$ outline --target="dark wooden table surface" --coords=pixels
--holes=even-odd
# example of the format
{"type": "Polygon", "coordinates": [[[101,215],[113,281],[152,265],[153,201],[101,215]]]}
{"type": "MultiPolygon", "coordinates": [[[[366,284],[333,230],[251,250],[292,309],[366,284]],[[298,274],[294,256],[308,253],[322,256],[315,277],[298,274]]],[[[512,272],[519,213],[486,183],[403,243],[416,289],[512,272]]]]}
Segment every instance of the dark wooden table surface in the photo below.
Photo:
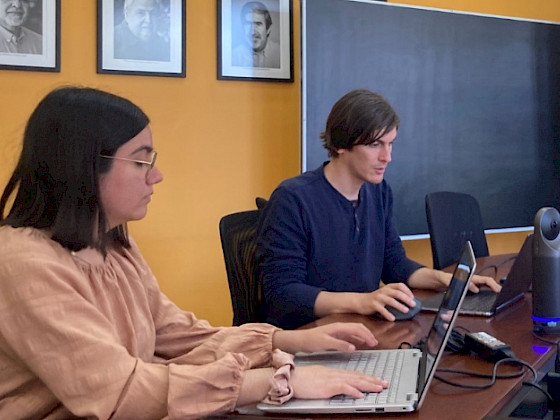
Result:
{"type": "MultiPolygon", "coordinates": [[[[532,375],[528,372],[520,378],[500,379],[491,387],[483,390],[474,390],[455,387],[434,379],[423,404],[417,412],[400,414],[367,415],[367,418],[391,418],[401,417],[409,419],[435,420],[442,419],[466,420],[481,419],[488,416],[495,416],[521,390],[523,381],[532,380],[532,375]]],[[[462,315],[457,318],[455,328],[462,327],[472,332],[483,331],[510,345],[517,358],[531,365],[537,370],[549,365],[556,352],[556,348],[534,336],[532,332],[531,307],[531,296],[528,292],[524,298],[490,318],[462,315]]],[[[397,348],[402,342],[415,343],[426,336],[432,323],[434,314],[421,311],[413,320],[396,322],[390,322],[371,317],[352,314],[342,314],[327,316],[306,326],[310,327],[336,322],[360,322],[367,326],[374,334],[379,341],[378,348],[397,348]]],[[[439,367],[490,374],[494,365],[474,355],[449,354],[444,355],[439,367]]],[[[508,254],[499,256],[479,258],[477,261],[479,269],[489,264],[498,264],[516,254],[508,254]]],[[[366,418],[366,415],[351,414],[353,415],[292,415],[293,418],[366,418]]],[[[481,384],[489,379],[477,379],[445,373],[445,377],[456,382],[481,384]]],[[[496,275],[498,279],[507,273],[511,265],[510,261],[502,265],[496,275]]],[[[499,369],[499,373],[513,373],[520,368],[510,365],[505,365],[499,369]]],[[[415,294],[421,299],[429,295],[429,291],[415,290],[415,294]]],[[[490,270],[489,275],[495,274],[490,270]]]]}

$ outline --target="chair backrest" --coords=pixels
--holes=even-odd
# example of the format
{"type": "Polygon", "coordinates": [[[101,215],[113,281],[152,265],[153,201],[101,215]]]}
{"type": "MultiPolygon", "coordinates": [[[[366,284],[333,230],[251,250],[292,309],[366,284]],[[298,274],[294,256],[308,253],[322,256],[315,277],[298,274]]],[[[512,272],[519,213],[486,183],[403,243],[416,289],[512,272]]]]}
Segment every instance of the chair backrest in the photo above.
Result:
{"type": "Polygon", "coordinates": [[[255,261],[256,247],[256,231],[260,210],[251,210],[230,214],[222,217],[219,223],[219,229],[233,310],[233,326],[251,322],[262,322],[259,310],[262,299],[261,283],[255,261]]]}
{"type": "Polygon", "coordinates": [[[264,209],[264,208],[268,202],[268,200],[262,197],[256,197],[255,202],[258,209],[264,209]]]}
{"type": "Polygon", "coordinates": [[[426,214],[433,259],[433,268],[440,269],[455,264],[459,258],[465,240],[470,240],[476,257],[483,257],[489,254],[480,207],[476,198],[468,194],[455,192],[444,192],[429,193],[425,197],[426,214]]]}

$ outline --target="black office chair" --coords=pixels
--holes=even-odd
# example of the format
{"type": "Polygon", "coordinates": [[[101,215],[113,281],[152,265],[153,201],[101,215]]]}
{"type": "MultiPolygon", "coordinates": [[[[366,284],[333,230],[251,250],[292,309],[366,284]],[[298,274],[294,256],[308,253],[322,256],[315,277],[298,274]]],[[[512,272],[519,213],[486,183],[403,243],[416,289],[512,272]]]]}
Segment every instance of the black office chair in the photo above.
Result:
{"type": "Polygon", "coordinates": [[[459,257],[465,240],[470,240],[476,257],[488,256],[489,252],[480,207],[476,198],[466,193],[450,192],[434,192],[426,195],[425,200],[426,214],[433,259],[433,268],[440,269],[455,264],[459,257]]]}
{"type": "Polygon", "coordinates": [[[262,197],[256,197],[255,202],[258,209],[262,209],[265,207],[268,202],[268,200],[262,197]]]}
{"type": "Polygon", "coordinates": [[[256,231],[260,210],[251,210],[230,214],[222,217],[219,223],[219,228],[233,311],[233,325],[237,326],[246,323],[263,321],[262,316],[259,312],[262,300],[261,283],[255,262],[256,246],[256,231]]]}

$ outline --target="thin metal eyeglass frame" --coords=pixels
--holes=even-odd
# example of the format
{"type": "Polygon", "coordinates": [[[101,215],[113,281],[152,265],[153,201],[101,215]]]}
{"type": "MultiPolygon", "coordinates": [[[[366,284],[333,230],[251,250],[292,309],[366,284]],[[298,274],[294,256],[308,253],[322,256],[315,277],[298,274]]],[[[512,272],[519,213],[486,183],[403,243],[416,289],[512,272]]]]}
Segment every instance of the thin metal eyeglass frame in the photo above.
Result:
{"type": "Polygon", "coordinates": [[[100,154],[99,156],[103,158],[119,160],[137,163],[141,164],[148,165],[148,169],[145,176],[148,177],[152,169],[154,168],[157,156],[157,151],[153,151],[152,156],[150,161],[139,160],[121,157],[105,155],[100,154]]]}

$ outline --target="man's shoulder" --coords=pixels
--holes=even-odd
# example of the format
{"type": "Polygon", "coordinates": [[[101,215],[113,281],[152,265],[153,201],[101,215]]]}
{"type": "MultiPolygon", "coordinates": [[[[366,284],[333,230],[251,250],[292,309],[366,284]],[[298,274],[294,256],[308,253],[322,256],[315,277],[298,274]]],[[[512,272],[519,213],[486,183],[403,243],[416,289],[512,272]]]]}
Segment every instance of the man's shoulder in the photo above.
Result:
{"type": "Polygon", "coordinates": [[[128,34],[132,35],[132,34],[129,29],[127,22],[123,19],[122,21],[114,26],[114,34],[117,35],[121,35],[128,34]]]}
{"type": "Polygon", "coordinates": [[[248,46],[244,44],[236,45],[232,51],[232,65],[237,66],[253,66],[252,59],[252,54],[249,50],[248,46]]]}
{"type": "Polygon", "coordinates": [[[22,26],[21,29],[21,34],[18,40],[18,44],[17,48],[18,52],[28,54],[42,54],[42,35],[26,27],[22,26]]]}
{"type": "Polygon", "coordinates": [[[280,44],[274,41],[268,41],[266,47],[266,51],[273,54],[280,54],[280,44]]]}
{"type": "Polygon", "coordinates": [[[241,53],[245,54],[249,53],[249,48],[246,44],[240,43],[235,46],[232,51],[235,53],[241,54],[241,53]]]}
{"type": "Polygon", "coordinates": [[[114,44],[115,51],[125,50],[131,47],[135,42],[135,38],[125,21],[124,21],[114,27],[114,36],[115,46],[114,44]]]}
{"type": "Polygon", "coordinates": [[[284,180],[274,190],[269,200],[272,206],[266,206],[278,209],[282,208],[284,212],[288,208],[305,206],[305,203],[314,202],[319,195],[323,195],[325,181],[321,171],[309,171],[284,180]]]}
{"type": "Polygon", "coordinates": [[[273,68],[279,68],[281,59],[280,45],[277,43],[270,40],[267,44],[265,51],[266,59],[266,66],[273,68]]]}
{"type": "Polygon", "coordinates": [[[287,179],[281,182],[278,187],[284,189],[295,192],[304,191],[309,189],[313,189],[322,183],[323,179],[323,172],[321,168],[309,171],[308,171],[287,179]]]}
{"type": "Polygon", "coordinates": [[[42,35],[24,26],[21,27],[21,28],[25,37],[28,37],[29,39],[38,40],[42,40],[42,35]]]}

